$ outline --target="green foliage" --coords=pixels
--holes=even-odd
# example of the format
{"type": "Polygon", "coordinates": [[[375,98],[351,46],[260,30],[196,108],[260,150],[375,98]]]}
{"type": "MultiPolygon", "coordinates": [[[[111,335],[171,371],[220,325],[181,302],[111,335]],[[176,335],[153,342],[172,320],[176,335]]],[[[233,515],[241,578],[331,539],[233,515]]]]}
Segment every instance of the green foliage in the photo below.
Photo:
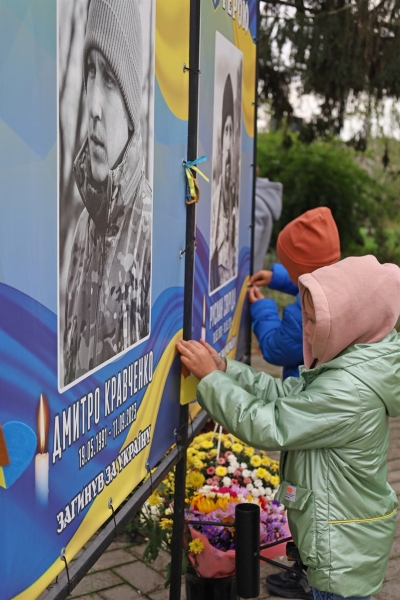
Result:
{"type": "Polygon", "coordinates": [[[382,261],[392,260],[399,263],[400,255],[397,251],[399,236],[397,232],[388,233],[387,228],[388,223],[394,217],[391,190],[381,184],[377,175],[373,177],[357,163],[355,152],[338,140],[318,141],[308,144],[301,142],[298,136],[280,132],[259,135],[257,160],[260,175],[283,183],[283,207],[281,219],[276,225],[271,243],[275,245],[277,233],[290,221],[306,211],[319,206],[328,206],[331,210],[338,227],[341,241],[342,256],[353,255],[362,255],[372,251],[382,261]]]}
{"type": "MultiPolygon", "coordinates": [[[[400,50],[399,24],[400,20],[400,0],[381,0],[377,2],[364,0],[266,0],[262,4],[262,15],[260,28],[259,69],[261,84],[261,99],[271,104],[273,115],[279,124],[294,112],[291,103],[290,84],[296,82],[300,94],[309,93],[317,95],[321,101],[319,114],[315,114],[307,126],[307,136],[313,138],[329,132],[338,133],[342,129],[349,99],[371,107],[388,97],[400,98],[400,62],[398,58],[400,50]]],[[[364,125],[364,132],[359,132],[364,138],[369,126],[364,125]]],[[[366,122],[371,117],[367,113],[366,122]]]]}

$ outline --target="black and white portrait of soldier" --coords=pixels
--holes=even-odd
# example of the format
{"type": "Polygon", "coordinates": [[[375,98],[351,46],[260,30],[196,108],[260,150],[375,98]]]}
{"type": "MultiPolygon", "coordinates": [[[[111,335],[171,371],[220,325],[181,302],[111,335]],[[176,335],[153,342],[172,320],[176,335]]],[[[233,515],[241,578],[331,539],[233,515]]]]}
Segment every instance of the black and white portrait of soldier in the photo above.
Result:
{"type": "Polygon", "coordinates": [[[214,92],[213,168],[213,185],[211,211],[210,264],[210,294],[237,276],[238,270],[239,195],[241,128],[241,115],[242,53],[217,31],[216,38],[214,92]]]}
{"type": "MultiPolygon", "coordinates": [[[[70,384],[146,338],[150,333],[152,218],[152,190],[148,180],[141,131],[143,52],[143,38],[139,0],[90,0],[85,2],[76,0],[75,5],[81,4],[72,16],[78,21],[83,16],[80,56],[82,86],[80,90],[83,107],[81,122],[76,124],[76,151],[71,161],[72,176],[69,185],[71,201],[78,199],[79,215],[72,234],[64,220],[68,218],[66,183],[60,177],[60,298],[62,355],[61,387],[70,384]]],[[[60,94],[60,120],[67,115],[59,127],[69,128],[68,108],[61,105],[61,87],[60,94]]],[[[60,23],[59,34],[62,38],[60,23]]]]}

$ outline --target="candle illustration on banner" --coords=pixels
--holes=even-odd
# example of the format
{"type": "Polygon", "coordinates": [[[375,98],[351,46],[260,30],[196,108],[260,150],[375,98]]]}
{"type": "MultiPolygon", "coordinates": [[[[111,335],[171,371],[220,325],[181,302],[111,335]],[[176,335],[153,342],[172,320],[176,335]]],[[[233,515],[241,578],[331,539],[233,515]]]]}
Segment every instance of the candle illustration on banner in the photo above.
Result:
{"type": "Polygon", "coordinates": [[[35,457],[35,484],[36,498],[40,504],[45,505],[48,503],[49,484],[49,455],[47,449],[49,422],[49,410],[47,401],[43,394],[40,395],[37,418],[38,438],[38,452],[35,457]]]}
{"type": "Polygon", "coordinates": [[[205,341],[206,339],[206,297],[207,296],[203,295],[203,306],[202,319],[201,336],[201,340],[205,341]]]}

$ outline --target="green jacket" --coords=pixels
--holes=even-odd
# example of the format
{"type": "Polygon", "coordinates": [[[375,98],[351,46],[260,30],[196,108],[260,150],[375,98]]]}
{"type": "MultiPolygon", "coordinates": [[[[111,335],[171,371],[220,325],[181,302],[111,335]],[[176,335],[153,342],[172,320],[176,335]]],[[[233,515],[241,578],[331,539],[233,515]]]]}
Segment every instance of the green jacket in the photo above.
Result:
{"type": "Polygon", "coordinates": [[[290,529],[303,561],[308,567],[309,584],[322,591],[328,591],[344,596],[366,596],[377,592],[382,584],[396,527],[397,497],[387,481],[387,455],[389,440],[388,416],[397,416],[400,412],[400,337],[394,329],[380,342],[350,346],[333,359],[312,369],[302,369],[299,378],[288,378],[283,382],[264,373],[258,373],[244,364],[227,359],[227,372],[213,371],[199,383],[197,393],[198,401],[213,418],[245,442],[257,448],[268,450],[281,450],[281,484],[276,498],[287,507],[290,529]]]}

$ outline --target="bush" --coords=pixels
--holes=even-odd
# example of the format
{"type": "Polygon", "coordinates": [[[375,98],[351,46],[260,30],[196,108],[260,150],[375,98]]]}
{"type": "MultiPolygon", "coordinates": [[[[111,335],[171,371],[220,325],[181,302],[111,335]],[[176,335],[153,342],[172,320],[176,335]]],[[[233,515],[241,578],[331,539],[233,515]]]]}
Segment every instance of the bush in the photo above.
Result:
{"type": "Polygon", "coordinates": [[[318,141],[308,144],[302,143],[296,135],[279,132],[258,135],[258,153],[257,158],[260,176],[283,183],[283,207],[281,219],[275,225],[271,245],[275,245],[278,232],[290,221],[307,210],[320,206],[328,206],[331,210],[338,227],[341,241],[342,256],[367,254],[373,248],[379,260],[385,260],[384,256],[389,242],[392,247],[392,256],[397,255],[393,248],[393,236],[387,236],[382,218],[389,213],[390,201],[382,185],[374,179],[355,162],[354,152],[338,140],[318,141]],[[382,246],[382,238],[387,239],[382,246]]]}

